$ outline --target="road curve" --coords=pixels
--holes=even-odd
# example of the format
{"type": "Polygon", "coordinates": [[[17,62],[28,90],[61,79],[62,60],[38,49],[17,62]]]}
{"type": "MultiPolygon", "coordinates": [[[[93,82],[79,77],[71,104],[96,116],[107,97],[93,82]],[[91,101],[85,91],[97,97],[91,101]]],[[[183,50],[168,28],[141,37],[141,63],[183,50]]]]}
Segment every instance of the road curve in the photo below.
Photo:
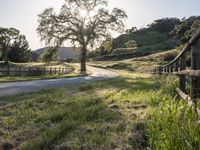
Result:
{"type": "Polygon", "coordinates": [[[67,78],[55,79],[40,80],[30,81],[24,81],[8,83],[0,83],[0,97],[5,96],[15,95],[25,93],[34,92],[39,91],[45,89],[49,89],[53,88],[62,87],[69,84],[76,84],[85,83],[93,81],[103,80],[111,78],[117,77],[119,74],[113,71],[99,68],[88,66],[87,67],[87,68],[92,74],[88,76],[80,77],[67,78]]]}

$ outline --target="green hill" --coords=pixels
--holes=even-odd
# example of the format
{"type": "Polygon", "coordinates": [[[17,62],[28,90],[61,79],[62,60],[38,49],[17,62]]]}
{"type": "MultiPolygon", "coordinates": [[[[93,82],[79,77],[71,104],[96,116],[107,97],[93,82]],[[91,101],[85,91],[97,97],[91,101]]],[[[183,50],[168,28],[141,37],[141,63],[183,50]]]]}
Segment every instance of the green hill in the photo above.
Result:
{"type": "Polygon", "coordinates": [[[110,54],[105,56],[101,56],[95,59],[98,60],[119,60],[128,59],[132,58],[145,56],[156,53],[167,51],[173,49],[181,44],[181,41],[175,38],[170,37],[169,34],[170,33],[163,33],[156,31],[151,31],[147,29],[145,30],[140,30],[136,32],[129,34],[125,34],[120,36],[113,41],[114,48],[110,54]],[[129,48],[124,48],[123,45],[130,40],[135,40],[137,44],[137,47],[129,48]]]}
{"type": "Polygon", "coordinates": [[[169,39],[169,37],[167,33],[161,33],[157,31],[150,31],[147,29],[139,30],[136,32],[129,34],[124,34],[120,36],[115,39],[114,39],[113,43],[113,47],[114,49],[116,48],[120,48],[124,46],[124,44],[130,40],[135,40],[138,46],[139,44],[140,48],[142,46],[147,46],[157,44],[165,41],[169,39]]]}
{"type": "Polygon", "coordinates": [[[182,44],[184,44],[189,40],[192,35],[193,32],[197,30],[200,26],[200,16],[192,16],[188,18],[186,18],[181,20],[177,18],[164,18],[156,20],[146,28],[140,29],[138,31],[136,27],[126,30],[125,34],[123,34],[118,37],[117,38],[106,41],[103,42],[100,48],[93,52],[92,53],[91,55],[93,59],[98,61],[115,60],[120,60],[129,59],[137,57],[141,57],[156,53],[164,52],[169,50],[174,49],[182,44]],[[113,49],[107,48],[110,49],[106,51],[106,47],[104,43],[108,44],[110,40],[111,41],[110,45],[113,49]],[[135,46],[131,46],[126,44],[131,42],[129,41],[132,41],[133,45],[137,45],[135,46]]]}
{"type": "Polygon", "coordinates": [[[95,57],[95,60],[120,60],[127,59],[144,56],[156,53],[167,51],[175,48],[181,44],[181,40],[180,40],[174,35],[176,34],[171,32],[176,26],[181,24],[180,20],[176,18],[164,18],[162,19],[156,20],[146,28],[135,30],[129,29],[131,30],[126,31],[126,33],[121,35],[118,37],[112,40],[112,51],[107,55],[102,55],[102,54],[95,57]],[[127,45],[130,41],[134,41],[132,42],[137,46],[127,46],[127,45]]]}

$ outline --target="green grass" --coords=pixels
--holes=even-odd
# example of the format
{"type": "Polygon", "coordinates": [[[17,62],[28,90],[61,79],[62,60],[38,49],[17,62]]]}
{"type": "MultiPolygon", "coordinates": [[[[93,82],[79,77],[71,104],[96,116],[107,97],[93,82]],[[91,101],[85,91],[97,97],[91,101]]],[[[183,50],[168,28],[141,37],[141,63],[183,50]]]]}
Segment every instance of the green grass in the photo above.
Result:
{"type": "Polygon", "coordinates": [[[146,56],[137,58],[129,59],[121,61],[111,61],[105,62],[107,61],[101,61],[93,63],[91,62],[89,63],[90,65],[104,68],[108,68],[120,70],[137,71],[144,71],[156,67],[156,66],[165,64],[172,60],[177,56],[178,52],[178,50],[174,49],[169,51],[158,53],[153,54],[146,56]]]}
{"type": "Polygon", "coordinates": [[[118,38],[117,40],[119,40],[116,44],[117,47],[123,47],[126,42],[130,40],[135,40],[138,46],[139,45],[143,46],[154,45],[160,43],[161,43],[168,40],[169,38],[167,33],[162,33],[154,31],[144,31],[142,32],[137,32],[130,34],[126,34],[119,37],[118,38]]]}
{"type": "Polygon", "coordinates": [[[29,150],[70,149],[81,149],[85,150],[92,149],[125,149],[129,150],[136,149],[145,149],[149,147],[151,149],[167,149],[172,147],[186,149],[198,149],[200,145],[199,141],[200,137],[199,126],[195,126],[196,121],[194,113],[183,103],[179,101],[172,87],[176,86],[177,80],[175,77],[166,79],[159,77],[153,77],[149,75],[136,73],[129,73],[125,71],[121,72],[121,77],[104,81],[100,81],[88,84],[72,86],[51,90],[47,90],[35,93],[16,96],[12,96],[0,98],[0,144],[4,143],[8,143],[12,144],[14,148],[29,150]],[[169,81],[174,84],[165,84],[169,81]],[[175,138],[177,142],[173,142],[175,138]]]}
{"type": "Polygon", "coordinates": [[[187,104],[182,100],[177,99],[176,94],[176,92],[171,88],[173,87],[177,87],[176,82],[172,83],[170,79],[169,81],[169,77],[163,84],[161,88],[162,93],[167,93],[173,96],[174,97],[173,99],[169,99],[160,103],[159,106],[154,108],[149,112],[148,121],[147,123],[148,125],[147,131],[149,140],[149,145],[150,149],[158,150],[163,149],[184,149],[195,150],[200,149],[200,127],[197,121],[197,116],[191,108],[189,108],[187,104]]]}

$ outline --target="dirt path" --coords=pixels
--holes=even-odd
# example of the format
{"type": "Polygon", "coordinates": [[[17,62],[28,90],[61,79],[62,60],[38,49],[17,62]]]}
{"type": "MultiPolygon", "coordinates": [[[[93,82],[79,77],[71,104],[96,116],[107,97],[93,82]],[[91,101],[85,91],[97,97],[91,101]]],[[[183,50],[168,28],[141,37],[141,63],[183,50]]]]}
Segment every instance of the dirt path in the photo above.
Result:
{"type": "Polygon", "coordinates": [[[0,94],[1,98],[3,96],[15,95],[25,93],[38,91],[44,89],[48,89],[60,87],[70,84],[75,84],[86,83],[88,82],[102,80],[116,77],[119,75],[116,72],[104,69],[88,66],[87,65],[87,69],[93,73],[89,76],[81,77],[68,78],[56,79],[43,80],[29,81],[16,82],[8,83],[0,83],[0,94]]]}

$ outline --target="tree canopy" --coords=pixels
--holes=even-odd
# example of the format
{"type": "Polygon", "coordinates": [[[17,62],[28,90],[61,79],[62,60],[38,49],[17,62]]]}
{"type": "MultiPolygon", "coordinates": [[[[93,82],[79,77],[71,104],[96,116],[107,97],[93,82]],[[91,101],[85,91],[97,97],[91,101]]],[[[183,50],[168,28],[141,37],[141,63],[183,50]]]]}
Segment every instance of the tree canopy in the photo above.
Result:
{"type": "Polygon", "coordinates": [[[25,35],[20,35],[20,31],[14,28],[4,28],[0,27],[0,45],[1,59],[5,61],[7,63],[9,58],[11,61],[20,62],[24,62],[29,60],[30,58],[30,52],[29,45],[26,39],[25,35]]]}
{"type": "Polygon", "coordinates": [[[54,59],[56,59],[56,53],[57,55],[56,51],[57,53],[57,48],[53,47],[50,47],[46,48],[43,54],[42,54],[40,58],[42,62],[48,62],[48,63],[54,59]]]}
{"type": "Polygon", "coordinates": [[[180,39],[183,43],[187,42],[198,28],[200,28],[200,16],[192,16],[186,19],[187,18],[184,18],[182,19],[181,24],[177,25],[171,33],[173,35],[180,39]]]}
{"type": "Polygon", "coordinates": [[[137,42],[134,40],[130,40],[124,44],[125,48],[132,48],[137,47],[137,42]]]}
{"type": "Polygon", "coordinates": [[[175,26],[180,24],[181,23],[180,19],[176,18],[164,18],[156,20],[151,24],[149,25],[149,29],[158,31],[162,33],[164,32],[168,32],[172,31],[175,27],[175,26]]]}
{"type": "Polygon", "coordinates": [[[26,62],[30,60],[31,60],[31,52],[29,48],[29,44],[27,40],[26,39],[25,35],[20,35],[13,43],[9,52],[8,53],[8,57],[10,61],[17,62],[26,62]]]}
{"type": "Polygon", "coordinates": [[[19,35],[19,30],[18,30],[14,28],[4,28],[0,27],[0,44],[1,56],[4,61],[7,62],[8,60],[7,61],[8,52],[11,48],[14,41],[16,40],[19,35]]]}
{"type": "Polygon", "coordinates": [[[41,41],[45,41],[46,44],[56,46],[63,44],[65,41],[69,41],[77,45],[82,48],[81,61],[81,71],[86,71],[86,67],[85,63],[87,54],[87,50],[89,46],[93,46],[96,41],[97,40],[110,34],[111,30],[119,32],[123,31],[124,25],[123,21],[127,16],[125,12],[120,9],[116,8],[110,11],[106,8],[107,4],[107,0],[65,0],[65,2],[62,6],[60,12],[57,14],[55,13],[53,8],[49,8],[39,15],[39,25],[37,31],[41,37],[41,41]]]}

